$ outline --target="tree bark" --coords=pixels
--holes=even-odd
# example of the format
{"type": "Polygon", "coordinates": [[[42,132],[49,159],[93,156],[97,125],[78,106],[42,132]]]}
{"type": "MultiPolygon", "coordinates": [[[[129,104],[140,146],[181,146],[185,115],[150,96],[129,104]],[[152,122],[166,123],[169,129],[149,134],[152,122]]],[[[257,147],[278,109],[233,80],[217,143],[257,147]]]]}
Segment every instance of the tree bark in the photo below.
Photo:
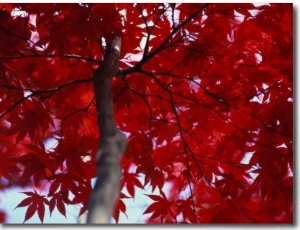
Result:
{"type": "Polygon", "coordinates": [[[94,89],[96,101],[96,105],[98,116],[98,125],[100,133],[100,143],[98,148],[96,157],[97,175],[97,180],[90,197],[88,209],[87,223],[93,224],[98,223],[109,223],[110,218],[114,209],[115,203],[119,195],[120,191],[121,170],[120,165],[120,159],[122,155],[126,150],[128,141],[125,135],[117,129],[115,122],[113,110],[113,105],[111,88],[112,78],[118,73],[118,64],[120,51],[121,41],[120,37],[114,37],[111,44],[107,46],[103,61],[99,67],[95,72],[94,77],[94,89]]]}

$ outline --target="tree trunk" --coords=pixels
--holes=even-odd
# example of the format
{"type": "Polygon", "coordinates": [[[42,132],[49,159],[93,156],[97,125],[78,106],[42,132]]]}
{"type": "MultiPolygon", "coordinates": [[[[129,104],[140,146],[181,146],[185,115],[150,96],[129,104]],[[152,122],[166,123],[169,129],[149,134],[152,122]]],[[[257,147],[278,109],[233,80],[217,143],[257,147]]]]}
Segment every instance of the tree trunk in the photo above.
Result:
{"type": "Polygon", "coordinates": [[[97,180],[89,201],[87,223],[109,223],[110,218],[114,209],[115,203],[120,191],[121,170],[120,165],[120,159],[122,155],[126,150],[128,141],[125,135],[117,129],[115,122],[113,110],[113,105],[111,88],[112,78],[118,73],[118,64],[120,51],[121,41],[120,37],[114,37],[114,38],[111,44],[107,46],[103,61],[99,67],[95,72],[94,77],[94,87],[98,117],[98,125],[100,133],[100,143],[98,148],[96,157],[97,175],[97,180]]]}

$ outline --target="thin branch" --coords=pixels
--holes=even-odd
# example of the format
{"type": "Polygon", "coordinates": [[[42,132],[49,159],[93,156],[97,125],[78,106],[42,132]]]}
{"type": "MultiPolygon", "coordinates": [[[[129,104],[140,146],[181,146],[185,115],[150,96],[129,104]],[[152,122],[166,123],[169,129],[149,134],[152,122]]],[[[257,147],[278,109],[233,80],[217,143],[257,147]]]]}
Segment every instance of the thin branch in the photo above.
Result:
{"type": "Polygon", "coordinates": [[[162,50],[165,46],[178,31],[183,28],[186,24],[199,15],[199,13],[203,11],[209,4],[205,4],[194,13],[189,17],[173,29],[171,32],[161,44],[161,45],[148,55],[144,56],[136,66],[129,68],[125,70],[119,71],[118,74],[119,75],[121,74],[125,76],[132,73],[140,70],[142,65],[143,65],[154,56],[162,50]]]}
{"type": "Polygon", "coordinates": [[[16,102],[8,109],[0,115],[0,119],[1,119],[7,114],[13,110],[20,104],[25,101],[25,100],[35,96],[38,95],[45,93],[51,93],[51,96],[58,91],[70,85],[79,84],[83,83],[84,82],[91,82],[92,80],[92,78],[88,78],[86,79],[81,79],[70,82],[67,83],[54,88],[43,90],[37,91],[33,91],[29,89],[24,89],[16,87],[10,86],[1,85],[2,87],[9,88],[17,90],[24,90],[31,91],[32,93],[22,98],[16,102]]]}
{"type": "Polygon", "coordinates": [[[101,64],[101,61],[88,57],[86,57],[74,54],[65,54],[61,55],[49,54],[40,55],[36,53],[32,54],[22,54],[19,50],[18,52],[19,56],[3,57],[0,58],[0,60],[4,60],[2,61],[9,60],[14,60],[28,58],[60,58],[65,57],[63,58],[78,59],[83,60],[91,62],[98,64],[101,64]]]}

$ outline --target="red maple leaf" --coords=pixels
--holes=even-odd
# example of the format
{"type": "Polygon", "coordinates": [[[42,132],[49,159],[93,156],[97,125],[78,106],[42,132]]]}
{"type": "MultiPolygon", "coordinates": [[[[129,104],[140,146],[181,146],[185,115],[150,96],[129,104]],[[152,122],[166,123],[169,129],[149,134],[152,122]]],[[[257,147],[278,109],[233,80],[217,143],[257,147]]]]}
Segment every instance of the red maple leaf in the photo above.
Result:
{"type": "Polygon", "coordinates": [[[37,211],[38,215],[38,216],[41,222],[43,222],[45,211],[45,205],[49,205],[49,201],[45,198],[45,196],[38,194],[34,189],[34,192],[21,192],[24,194],[28,196],[28,197],[21,201],[15,208],[25,207],[28,206],[26,211],[25,216],[23,223],[30,219],[37,211]]]}

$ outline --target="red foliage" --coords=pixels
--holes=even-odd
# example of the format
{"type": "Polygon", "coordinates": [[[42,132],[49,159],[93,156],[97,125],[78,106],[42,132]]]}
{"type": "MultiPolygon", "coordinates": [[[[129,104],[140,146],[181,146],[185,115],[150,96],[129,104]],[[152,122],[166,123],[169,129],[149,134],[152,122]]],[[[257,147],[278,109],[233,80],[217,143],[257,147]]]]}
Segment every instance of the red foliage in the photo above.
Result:
{"type": "MultiPolygon", "coordinates": [[[[0,190],[15,186],[32,186],[34,192],[23,192],[28,196],[16,208],[26,208],[24,222],[37,213],[42,223],[46,207],[52,213],[55,208],[63,215],[67,215],[65,205],[79,205],[81,214],[85,211],[91,188],[91,179],[95,177],[94,157],[98,143],[98,132],[92,79],[93,71],[101,61],[105,46],[99,48],[98,39],[103,37],[108,43],[114,33],[122,37],[120,68],[124,70],[125,78],[114,78],[112,87],[117,126],[128,135],[129,147],[122,160],[123,176],[121,187],[127,189],[129,196],[121,194],[113,216],[118,221],[120,212],[127,214],[124,200],[136,196],[135,189],[149,187],[154,191],[157,187],[160,195],[146,195],[153,201],[143,212],[149,215],[148,223],[293,223],[293,59],[293,4],[274,4],[258,6],[251,4],[153,4],[42,4],[0,3],[0,190]]],[[[0,223],[6,220],[5,214],[0,212],[0,223]]]]}
{"type": "Polygon", "coordinates": [[[38,214],[38,216],[41,221],[42,222],[43,222],[45,211],[45,204],[49,205],[49,201],[45,198],[45,196],[38,194],[34,189],[34,192],[22,192],[25,194],[30,197],[26,198],[17,205],[16,208],[28,206],[26,211],[25,216],[24,222],[31,218],[34,214],[36,211],[38,214]]]}
{"type": "Polygon", "coordinates": [[[7,219],[6,213],[0,210],[0,223],[5,223],[7,219]]]}

